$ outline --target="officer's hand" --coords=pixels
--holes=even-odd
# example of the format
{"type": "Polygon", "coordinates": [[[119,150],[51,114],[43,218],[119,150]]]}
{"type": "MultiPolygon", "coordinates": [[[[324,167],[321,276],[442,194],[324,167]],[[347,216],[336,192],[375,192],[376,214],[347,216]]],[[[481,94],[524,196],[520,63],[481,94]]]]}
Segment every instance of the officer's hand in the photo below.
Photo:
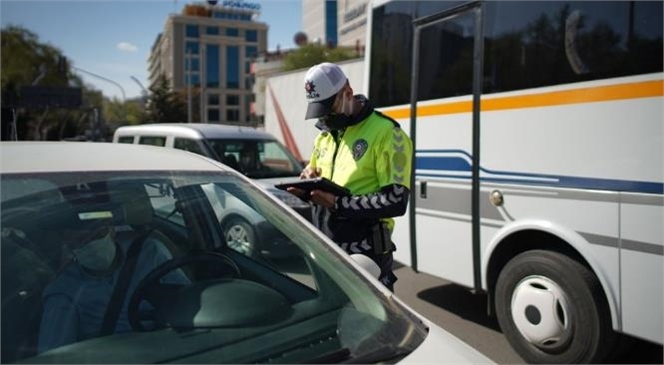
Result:
{"type": "Polygon", "coordinates": [[[300,177],[300,179],[308,179],[318,177],[321,175],[321,168],[318,167],[316,168],[308,166],[301,172],[300,177]]]}
{"type": "Polygon", "coordinates": [[[334,194],[321,190],[312,190],[310,197],[310,201],[315,204],[323,206],[329,209],[333,209],[335,205],[336,196],[334,194]]]}

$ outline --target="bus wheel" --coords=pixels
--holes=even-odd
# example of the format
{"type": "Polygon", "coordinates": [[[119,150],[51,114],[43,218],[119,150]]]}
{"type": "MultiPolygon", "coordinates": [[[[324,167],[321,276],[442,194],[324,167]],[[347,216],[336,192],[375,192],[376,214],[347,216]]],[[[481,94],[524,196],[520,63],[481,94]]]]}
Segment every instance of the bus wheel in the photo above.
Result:
{"type": "Polygon", "coordinates": [[[595,275],[587,268],[573,259],[559,253],[541,250],[535,250],[521,253],[508,262],[499,275],[495,293],[497,318],[503,332],[512,346],[527,363],[592,363],[601,362],[610,351],[616,336],[612,329],[610,313],[599,282],[595,275]]]}

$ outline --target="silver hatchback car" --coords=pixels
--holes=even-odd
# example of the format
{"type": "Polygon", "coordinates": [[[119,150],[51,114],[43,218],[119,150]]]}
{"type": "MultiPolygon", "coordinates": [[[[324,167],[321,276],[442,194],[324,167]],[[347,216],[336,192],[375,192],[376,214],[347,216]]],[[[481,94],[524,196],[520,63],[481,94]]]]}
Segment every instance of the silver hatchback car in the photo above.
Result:
{"type": "Polygon", "coordinates": [[[0,143],[1,169],[0,181],[1,203],[2,352],[1,363],[221,363],[487,363],[491,361],[460,340],[413,312],[358,264],[298,214],[247,177],[211,159],[172,149],[106,143],[28,142],[0,143]],[[260,216],[294,244],[295,254],[281,260],[228,244],[217,216],[233,199],[234,209],[243,209],[260,216]]]}

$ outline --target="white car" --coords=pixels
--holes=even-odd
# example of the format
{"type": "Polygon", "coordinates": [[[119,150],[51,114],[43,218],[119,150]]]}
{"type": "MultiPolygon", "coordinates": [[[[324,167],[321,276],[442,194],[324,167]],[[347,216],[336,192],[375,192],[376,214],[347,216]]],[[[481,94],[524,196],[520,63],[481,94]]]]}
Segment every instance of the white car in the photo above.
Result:
{"type": "MultiPolygon", "coordinates": [[[[143,144],[177,149],[199,154],[223,163],[257,182],[307,219],[311,218],[310,205],[290,194],[275,188],[274,184],[298,178],[303,166],[282,143],[269,133],[252,127],[197,123],[155,123],[147,124],[122,126],[116,129],[113,136],[113,143],[143,144]]],[[[274,234],[270,226],[262,223],[256,215],[243,216],[226,208],[226,214],[219,215],[225,234],[229,240],[242,241],[248,250],[256,250],[266,254],[281,256],[288,255],[288,241],[274,234]],[[268,236],[276,238],[272,240],[266,240],[268,236]]]]}
{"type": "Polygon", "coordinates": [[[0,142],[2,312],[1,363],[239,363],[492,363],[484,355],[408,308],[356,262],[293,210],[250,179],[213,160],[172,149],[105,143],[33,142],[0,142]],[[278,261],[255,251],[247,252],[227,243],[215,209],[223,209],[228,198],[244,202],[234,207],[259,215],[294,244],[297,254],[278,261]]]}

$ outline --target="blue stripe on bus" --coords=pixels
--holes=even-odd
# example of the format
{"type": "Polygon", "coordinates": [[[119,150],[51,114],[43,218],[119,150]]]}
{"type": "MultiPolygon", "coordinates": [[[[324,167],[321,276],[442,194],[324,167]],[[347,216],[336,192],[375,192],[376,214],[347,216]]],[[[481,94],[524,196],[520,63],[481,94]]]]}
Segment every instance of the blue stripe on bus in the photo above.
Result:
{"type": "MultiPolygon", "coordinates": [[[[606,179],[569,176],[497,171],[491,170],[480,167],[481,174],[480,181],[485,182],[504,183],[571,188],[632,192],[658,194],[664,194],[664,184],[659,182],[606,179]]],[[[416,170],[427,170],[441,173],[428,173],[421,171],[416,173],[416,177],[432,177],[470,180],[471,165],[468,160],[462,157],[428,156],[416,156],[416,170]],[[449,175],[444,172],[468,172],[468,175],[449,175]]],[[[417,155],[427,153],[464,154],[469,160],[471,155],[461,150],[427,150],[425,151],[417,151],[417,155]]]]}

